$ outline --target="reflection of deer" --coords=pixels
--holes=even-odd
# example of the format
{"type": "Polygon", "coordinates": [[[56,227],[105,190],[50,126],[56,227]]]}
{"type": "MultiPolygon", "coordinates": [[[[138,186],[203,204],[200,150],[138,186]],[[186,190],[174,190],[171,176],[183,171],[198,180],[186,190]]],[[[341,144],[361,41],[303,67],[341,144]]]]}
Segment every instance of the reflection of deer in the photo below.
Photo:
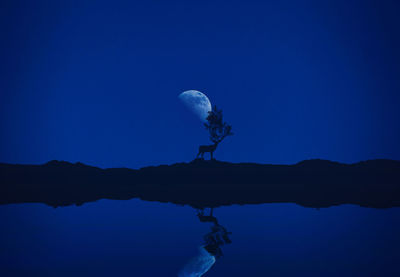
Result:
{"type": "Polygon", "coordinates": [[[218,224],[217,218],[213,216],[213,208],[211,208],[210,213],[210,215],[204,215],[204,211],[203,209],[198,211],[197,215],[198,217],[201,222],[212,222],[216,224],[218,224]]]}
{"type": "Polygon", "coordinates": [[[204,153],[209,152],[211,156],[211,159],[213,159],[213,153],[216,149],[219,143],[219,141],[216,142],[215,141],[213,145],[203,145],[199,146],[199,151],[197,155],[197,159],[201,154],[201,158],[204,158],[204,153]]]}

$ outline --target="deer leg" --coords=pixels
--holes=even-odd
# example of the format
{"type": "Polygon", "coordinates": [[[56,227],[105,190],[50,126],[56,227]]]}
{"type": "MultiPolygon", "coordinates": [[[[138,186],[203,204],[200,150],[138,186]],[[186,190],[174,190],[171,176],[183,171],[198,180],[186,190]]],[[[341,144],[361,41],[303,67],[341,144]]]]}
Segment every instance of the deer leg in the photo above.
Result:
{"type": "Polygon", "coordinates": [[[213,159],[213,151],[210,152],[211,158],[212,161],[213,159]]]}

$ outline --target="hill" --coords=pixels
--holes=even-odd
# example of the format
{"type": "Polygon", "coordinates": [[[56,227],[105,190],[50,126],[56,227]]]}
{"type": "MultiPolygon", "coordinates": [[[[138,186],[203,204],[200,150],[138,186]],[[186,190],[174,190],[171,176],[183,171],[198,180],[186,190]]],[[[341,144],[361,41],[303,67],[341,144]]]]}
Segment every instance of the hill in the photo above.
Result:
{"type": "Polygon", "coordinates": [[[381,208],[400,207],[400,162],[391,160],[372,160],[351,164],[345,164],[323,160],[306,160],[293,165],[273,165],[249,163],[232,163],[216,161],[195,160],[189,163],[183,163],[146,167],[137,170],[124,168],[103,169],[82,164],[59,161],[51,161],[42,165],[34,165],[0,164],[0,204],[40,202],[56,207],[74,204],[78,205],[100,199],[125,199],[138,198],[151,201],[169,202],[196,207],[215,207],[223,205],[267,203],[294,203],[304,206],[317,208],[343,204],[353,204],[368,207],[381,208]]]}

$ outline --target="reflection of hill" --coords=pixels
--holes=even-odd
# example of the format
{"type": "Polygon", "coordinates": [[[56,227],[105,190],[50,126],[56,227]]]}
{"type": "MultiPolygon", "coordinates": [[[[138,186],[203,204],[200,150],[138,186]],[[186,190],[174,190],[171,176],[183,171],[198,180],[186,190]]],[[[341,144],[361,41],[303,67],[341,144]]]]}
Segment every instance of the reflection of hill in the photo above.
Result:
{"type": "Polygon", "coordinates": [[[40,202],[55,206],[79,204],[104,198],[113,199],[128,199],[137,197],[146,200],[187,204],[197,207],[214,207],[222,205],[239,204],[289,202],[311,207],[324,207],[346,203],[372,207],[387,207],[400,206],[400,162],[389,160],[373,160],[352,164],[343,164],[322,160],[307,160],[294,165],[266,165],[246,163],[235,164],[225,162],[196,160],[190,163],[182,163],[143,168],[138,170],[124,169],[102,169],[85,165],[80,163],[73,164],[66,162],[52,161],[43,165],[22,165],[0,164],[0,204],[32,202],[40,202]]]}

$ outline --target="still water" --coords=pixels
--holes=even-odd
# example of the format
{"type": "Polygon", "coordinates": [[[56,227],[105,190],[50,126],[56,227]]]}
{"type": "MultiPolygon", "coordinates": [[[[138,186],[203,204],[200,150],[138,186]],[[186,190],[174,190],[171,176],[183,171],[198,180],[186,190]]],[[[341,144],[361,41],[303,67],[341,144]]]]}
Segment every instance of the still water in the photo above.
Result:
{"type": "Polygon", "coordinates": [[[198,211],[188,206],[178,206],[166,203],[148,202],[135,199],[127,201],[101,200],[78,207],[74,206],[54,208],[41,204],[21,204],[0,206],[0,276],[209,276],[400,276],[400,208],[372,209],[349,205],[320,209],[306,208],[291,204],[238,205],[216,208],[210,216],[210,209],[198,211]]]}

